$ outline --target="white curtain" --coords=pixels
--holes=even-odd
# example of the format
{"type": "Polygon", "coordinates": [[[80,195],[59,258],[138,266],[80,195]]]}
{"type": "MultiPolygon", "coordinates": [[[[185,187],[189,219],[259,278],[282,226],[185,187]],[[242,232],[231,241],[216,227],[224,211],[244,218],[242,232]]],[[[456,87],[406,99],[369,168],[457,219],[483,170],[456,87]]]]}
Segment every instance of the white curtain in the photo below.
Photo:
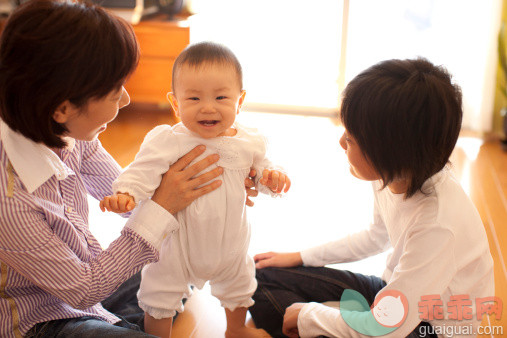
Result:
{"type": "Polygon", "coordinates": [[[336,113],[339,97],[337,78],[340,56],[341,25],[343,0],[192,0],[192,7],[197,14],[190,18],[190,39],[192,43],[204,40],[210,40],[225,44],[235,52],[244,69],[244,85],[247,93],[245,108],[254,109],[316,114],[336,113]]]}
{"type": "Polygon", "coordinates": [[[347,70],[346,77],[348,81],[364,68],[381,60],[393,58],[410,58],[422,56],[437,64],[444,65],[452,74],[456,83],[462,87],[464,99],[464,113],[463,128],[480,132],[490,131],[492,127],[493,108],[497,61],[497,38],[501,20],[502,0],[350,0],[347,54],[347,70]]]}
{"type": "Polygon", "coordinates": [[[332,115],[337,113],[342,86],[362,70],[382,60],[393,58],[410,58],[422,56],[437,64],[444,65],[453,75],[455,80],[462,88],[464,96],[464,128],[481,132],[491,131],[497,60],[497,36],[501,20],[502,0],[250,0],[191,0],[197,14],[191,18],[191,42],[212,40],[226,44],[236,53],[244,68],[245,87],[247,91],[246,106],[252,109],[323,115],[332,115]]]}

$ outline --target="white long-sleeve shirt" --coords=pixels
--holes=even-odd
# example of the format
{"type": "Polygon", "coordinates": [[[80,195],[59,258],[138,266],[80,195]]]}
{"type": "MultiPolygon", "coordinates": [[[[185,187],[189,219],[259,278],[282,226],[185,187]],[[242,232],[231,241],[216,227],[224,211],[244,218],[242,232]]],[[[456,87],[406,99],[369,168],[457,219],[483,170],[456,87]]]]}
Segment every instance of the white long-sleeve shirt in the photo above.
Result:
{"type": "MultiPolygon", "coordinates": [[[[380,182],[373,182],[374,200],[374,219],[369,228],[336,241],[302,251],[303,265],[314,266],[355,261],[384,251],[392,247],[393,251],[388,257],[382,278],[388,284],[380,293],[386,290],[397,290],[404,294],[408,301],[408,311],[406,319],[400,327],[384,337],[405,337],[421,322],[419,304],[422,296],[439,295],[443,303],[444,320],[429,320],[431,326],[454,327],[453,332],[465,332],[459,326],[477,327],[480,323],[473,307],[473,318],[469,320],[449,320],[449,310],[446,305],[452,295],[466,295],[474,302],[477,297],[494,297],[493,263],[486,234],[480,216],[475,207],[451,173],[446,167],[423,184],[424,194],[420,192],[408,199],[404,199],[402,194],[394,194],[387,188],[380,191],[380,182]]],[[[348,326],[342,317],[339,310],[315,303],[309,303],[302,308],[298,320],[298,330],[301,337],[312,337],[322,335],[337,337],[364,337],[348,326]]],[[[369,313],[360,313],[366,318],[369,313]]]]}

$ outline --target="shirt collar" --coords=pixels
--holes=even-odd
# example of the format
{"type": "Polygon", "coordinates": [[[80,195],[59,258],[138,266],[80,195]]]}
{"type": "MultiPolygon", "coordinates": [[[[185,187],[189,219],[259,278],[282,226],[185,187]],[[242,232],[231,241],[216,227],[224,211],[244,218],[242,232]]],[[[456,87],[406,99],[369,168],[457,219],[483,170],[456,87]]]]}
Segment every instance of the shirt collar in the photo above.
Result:
{"type": "MultiPolygon", "coordinates": [[[[62,180],[68,177],[73,171],[65,165],[57,155],[49,148],[45,145],[32,141],[19,133],[12,130],[4,121],[0,120],[0,138],[2,142],[8,158],[17,174],[30,194],[54,175],[58,180],[62,180]]],[[[67,150],[72,151],[75,144],[75,140],[71,138],[65,138],[68,144],[67,150]]]]}

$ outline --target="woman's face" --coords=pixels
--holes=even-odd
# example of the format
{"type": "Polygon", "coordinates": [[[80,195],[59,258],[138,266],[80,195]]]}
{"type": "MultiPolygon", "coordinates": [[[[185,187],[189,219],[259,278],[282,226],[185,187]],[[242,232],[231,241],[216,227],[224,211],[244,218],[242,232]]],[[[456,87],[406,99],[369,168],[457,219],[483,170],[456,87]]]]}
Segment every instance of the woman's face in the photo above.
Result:
{"type": "Polygon", "coordinates": [[[116,117],[120,108],[127,106],[130,102],[130,97],[123,86],[118,90],[114,90],[102,98],[98,99],[94,98],[90,99],[83,107],[78,108],[67,101],[63,105],[64,111],[57,111],[54,116],[55,121],[64,124],[69,132],[64,136],[69,136],[77,140],[90,141],[95,140],[101,132],[105,131],[109,122],[113,121],[116,117]]]}
{"type": "Polygon", "coordinates": [[[368,181],[372,181],[381,179],[380,175],[376,171],[371,164],[367,159],[353,137],[345,130],[345,131],[340,139],[340,144],[345,151],[347,156],[350,167],[350,171],[352,175],[360,179],[368,181]]]}

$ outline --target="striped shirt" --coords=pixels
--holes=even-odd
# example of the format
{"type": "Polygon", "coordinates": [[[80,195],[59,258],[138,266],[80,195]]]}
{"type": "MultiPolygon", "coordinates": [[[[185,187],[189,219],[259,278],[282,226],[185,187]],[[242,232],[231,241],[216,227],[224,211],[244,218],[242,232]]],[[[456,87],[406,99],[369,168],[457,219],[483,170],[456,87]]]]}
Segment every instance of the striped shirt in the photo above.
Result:
{"type": "Polygon", "coordinates": [[[150,200],[136,208],[119,236],[107,249],[103,250],[97,240],[89,231],[87,193],[99,200],[112,193],[111,185],[122,169],[103,148],[98,140],[89,142],[71,140],[59,157],[46,146],[35,143],[12,130],[0,119],[0,337],[21,337],[36,323],[58,319],[91,316],[112,323],[119,321],[117,317],[107,311],[101,306],[100,301],[108,297],[119,285],[141,269],[144,265],[157,259],[163,237],[178,227],[176,220],[164,209],[150,200]]]}

